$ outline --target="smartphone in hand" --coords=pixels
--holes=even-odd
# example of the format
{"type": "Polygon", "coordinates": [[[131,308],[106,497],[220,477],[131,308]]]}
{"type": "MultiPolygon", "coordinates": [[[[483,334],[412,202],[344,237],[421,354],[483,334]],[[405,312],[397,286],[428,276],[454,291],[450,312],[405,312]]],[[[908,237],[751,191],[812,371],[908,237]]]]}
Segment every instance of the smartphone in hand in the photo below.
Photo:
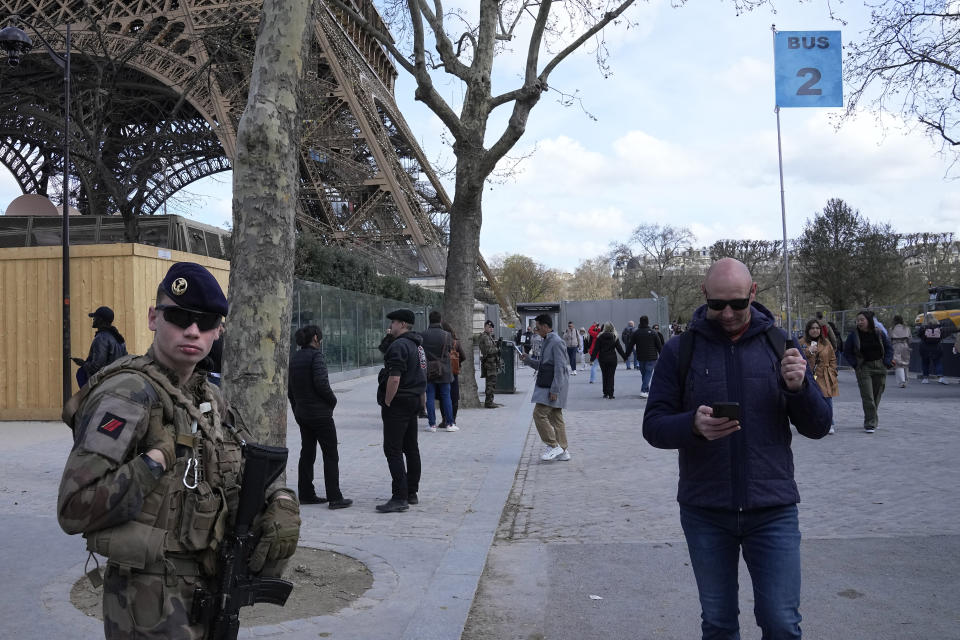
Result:
{"type": "Polygon", "coordinates": [[[740,420],[740,412],[739,403],[735,402],[716,402],[711,405],[714,418],[726,418],[732,420],[740,420]]]}

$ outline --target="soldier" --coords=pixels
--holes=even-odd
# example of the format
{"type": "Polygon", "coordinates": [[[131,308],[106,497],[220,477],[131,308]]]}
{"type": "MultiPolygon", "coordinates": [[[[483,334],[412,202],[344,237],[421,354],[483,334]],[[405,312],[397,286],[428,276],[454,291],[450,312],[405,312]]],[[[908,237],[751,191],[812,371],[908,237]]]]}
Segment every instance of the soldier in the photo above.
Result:
{"type": "MultiPolygon", "coordinates": [[[[207,356],[229,306],[218,283],[204,267],[193,263],[174,263],[159,286],[155,306],[148,309],[148,323],[155,340],[145,356],[121,358],[99,372],[64,408],[63,418],[74,430],[74,445],[66,463],[59,490],[57,512],[59,524],[67,534],[83,533],[89,550],[107,557],[103,599],[104,628],[106,640],[137,637],[143,639],[178,638],[200,640],[206,632],[204,623],[191,623],[189,615],[197,586],[217,592],[213,579],[218,569],[216,549],[236,515],[243,466],[242,443],[251,439],[238,415],[225,404],[216,386],[209,384],[197,364],[207,356]]],[[[267,489],[264,505],[254,524],[261,536],[249,562],[250,571],[277,576],[296,547],[299,534],[299,506],[293,493],[277,481],[267,489]]]]}
{"type": "Polygon", "coordinates": [[[493,335],[495,327],[493,321],[487,320],[484,324],[484,331],[479,338],[479,344],[482,374],[485,379],[485,408],[496,408],[504,406],[494,402],[496,379],[500,366],[500,350],[493,335]]]}

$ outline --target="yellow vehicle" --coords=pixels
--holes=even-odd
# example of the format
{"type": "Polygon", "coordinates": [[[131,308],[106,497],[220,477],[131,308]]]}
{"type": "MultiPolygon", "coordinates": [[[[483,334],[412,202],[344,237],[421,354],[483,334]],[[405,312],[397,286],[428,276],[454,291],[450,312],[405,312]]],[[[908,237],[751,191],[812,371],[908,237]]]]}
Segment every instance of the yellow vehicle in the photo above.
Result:
{"type": "Polygon", "coordinates": [[[924,307],[924,312],[917,315],[915,322],[917,326],[924,324],[924,318],[927,313],[933,314],[940,326],[945,326],[952,331],[960,330],[960,286],[938,286],[929,288],[930,300],[924,307]]]}

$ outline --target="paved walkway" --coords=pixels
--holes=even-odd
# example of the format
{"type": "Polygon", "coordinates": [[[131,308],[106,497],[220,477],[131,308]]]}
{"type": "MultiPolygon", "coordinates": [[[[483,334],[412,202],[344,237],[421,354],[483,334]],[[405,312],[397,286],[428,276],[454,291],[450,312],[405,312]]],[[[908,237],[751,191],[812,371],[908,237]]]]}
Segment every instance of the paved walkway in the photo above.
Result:
{"type": "MultiPolygon", "coordinates": [[[[696,638],[698,606],[677,517],[675,453],[647,447],[640,435],[643,401],[638,398],[639,374],[620,368],[616,401],[601,400],[599,384],[589,385],[583,372],[572,379],[568,420],[573,461],[540,463],[540,446],[530,422],[529,369],[518,369],[518,394],[497,397],[508,406],[497,410],[462,410],[459,433],[419,433],[424,466],[419,505],[402,514],[377,514],[373,506],[389,498],[389,475],[382,454],[379,412],[374,400],[375,378],[369,376],[335,383],[343,492],[355,501],[353,508],[333,512],[322,506],[304,506],[301,545],[344,552],[366,563],[375,581],[364,597],[336,614],[241,631],[241,637],[444,640],[463,638],[696,638]]],[[[837,412],[840,433],[820,442],[795,439],[804,544],[804,627],[810,638],[959,638],[955,579],[960,573],[960,511],[957,500],[960,414],[960,385],[889,388],[882,404],[880,429],[873,437],[861,433],[859,407],[851,376],[845,372],[837,412]]],[[[83,574],[84,542],[62,534],[55,520],[56,490],[71,438],[61,423],[11,422],[0,424],[0,519],[0,565],[8,582],[0,607],[0,637],[102,639],[101,623],[83,615],[69,604],[69,587],[83,574]]],[[[296,424],[289,416],[290,478],[295,478],[299,446],[296,424]]],[[[749,627],[749,578],[744,574],[743,622],[749,627]]]]}

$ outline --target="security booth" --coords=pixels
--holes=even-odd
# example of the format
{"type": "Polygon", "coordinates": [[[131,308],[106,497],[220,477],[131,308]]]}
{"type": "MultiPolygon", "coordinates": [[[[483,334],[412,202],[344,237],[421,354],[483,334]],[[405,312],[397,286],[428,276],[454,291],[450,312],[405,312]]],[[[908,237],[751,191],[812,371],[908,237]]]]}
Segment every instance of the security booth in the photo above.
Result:
{"type": "MultiPolygon", "coordinates": [[[[538,315],[547,314],[551,316],[554,331],[558,330],[559,317],[561,308],[560,302],[553,303],[547,302],[545,303],[523,303],[517,304],[517,313],[521,320],[523,328],[534,324],[534,320],[538,315]]],[[[563,333],[561,329],[558,333],[563,333]]]]}

